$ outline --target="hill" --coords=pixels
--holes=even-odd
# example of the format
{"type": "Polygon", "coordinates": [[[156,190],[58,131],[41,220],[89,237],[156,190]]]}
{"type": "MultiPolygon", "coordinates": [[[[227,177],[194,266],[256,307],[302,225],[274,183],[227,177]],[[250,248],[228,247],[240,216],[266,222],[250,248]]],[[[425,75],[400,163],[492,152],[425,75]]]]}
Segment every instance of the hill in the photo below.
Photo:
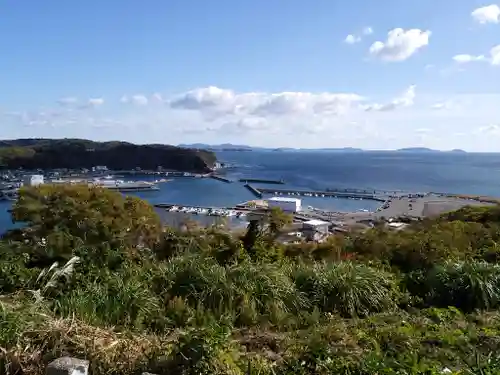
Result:
{"type": "Polygon", "coordinates": [[[166,169],[194,172],[207,172],[213,167],[216,160],[215,154],[209,151],[180,148],[173,146],[156,144],[142,145],[116,141],[106,142],[98,142],[82,139],[18,139],[0,141],[0,169],[49,169],[66,168],[70,169],[89,168],[98,165],[104,165],[111,169],[120,170],[139,168],[151,170],[161,166],[166,169]]]}
{"type": "Polygon", "coordinates": [[[250,146],[244,145],[234,145],[229,143],[214,145],[205,144],[201,143],[196,143],[192,144],[179,144],[178,147],[184,148],[199,149],[203,149],[213,151],[251,151],[255,148],[250,146]]]}

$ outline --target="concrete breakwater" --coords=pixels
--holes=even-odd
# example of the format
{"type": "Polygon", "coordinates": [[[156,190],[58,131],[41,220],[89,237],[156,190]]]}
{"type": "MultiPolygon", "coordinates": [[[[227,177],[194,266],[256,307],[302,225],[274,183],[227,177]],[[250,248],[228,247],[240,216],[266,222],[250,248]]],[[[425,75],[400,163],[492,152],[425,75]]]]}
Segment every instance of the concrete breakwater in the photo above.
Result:
{"type": "Polygon", "coordinates": [[[216,180],[221,181],[227,183],[232,183],[233,181],[225,177],[217,175],[212,174],[211,176],[210,174],[210,177],[216,180]]]}
{"type": "Polygon", "coordinates": [[[249,183],[254,183],[273,184],[285,184],[285,181],[282,179],[278,180],[270,179],[248,178],[243,178],[239,179],[240,182],[249,183]]]}
{"type": "Polygon", "coordinates": [[[246,188],[252,192],[256,197],[261,198],[262,198],[263,194],[260,190],[254,187],[247,183],[247,184],[244,185],[245,187],[246,188]]]}
{"type": "Polygon", "coordinates": [[[286,189],[259,188],[255,188],[248,184],[244,185],[257,196],[261,198],[263,194],[282,195],[295,195],[300,196],[323,197],[343,198],[360,199],[365,199],[378,201],[383,202],[388,198],[380,195],[367,193],[343,191],[322,191],[308,190],[286,189]]]}

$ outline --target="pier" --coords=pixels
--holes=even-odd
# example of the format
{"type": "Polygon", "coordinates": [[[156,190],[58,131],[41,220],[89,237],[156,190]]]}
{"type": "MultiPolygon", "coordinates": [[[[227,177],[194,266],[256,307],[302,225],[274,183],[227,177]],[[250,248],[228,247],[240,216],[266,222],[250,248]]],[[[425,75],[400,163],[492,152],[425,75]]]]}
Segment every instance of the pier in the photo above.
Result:
{"type": "MultiPolygon", "coordinates": [[[[326,191],[330,193],[355,194],[364,194],[380,196],[389,197],[393,197],[408,196],[410,193],[400,190],[386,190],[368,189],[346,188],[327,188],[326,191]]],[[[413,193],[416,194],[424,194],[422,193],[413,193]]]]}
{"type": "Polygon", "coordinates": [[[279,189],[261,188],[257,189],[247,184],[246,187],[253,192],[256,196],[262,197],[262,194],[269,194],[276,195],[278,194],[304,196],[321,197],[348,198],[355,199],[365,199],[379,201],[384,202],[387,197],[375,194],[357,192],[341,191],[321,191],[307,190],[285,189],[279,189]]]}
{"type": "Polygon", "coordinates": [[[245,187],[246,188],[252,192],[256,197],[261,198],[262,198],[263,194],[261,191],[247,183],[247,184],[244,185],[245,187]]]}
{"type": "Polygon", "coordinates": [[[216,180],[221,181],[227,183],[232,183],[233,181],[229,179],[219,175],[215,175],[213,174],[211,175],[210,176],[210,177],[216,180]]]}
{"type": "Polygon", "coordinates": [[[238,180],[247,184],[252,183],[274,184],[285,184],[285,182],[283,179],[277,180],[269,179],[249,178],[242,178],[238,180]]]}

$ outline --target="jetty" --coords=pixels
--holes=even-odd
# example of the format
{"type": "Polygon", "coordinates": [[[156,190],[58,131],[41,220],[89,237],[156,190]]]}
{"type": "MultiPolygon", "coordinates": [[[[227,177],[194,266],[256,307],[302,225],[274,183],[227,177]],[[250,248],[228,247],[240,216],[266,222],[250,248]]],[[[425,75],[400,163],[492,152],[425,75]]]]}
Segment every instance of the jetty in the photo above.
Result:
{"type": "Polygon", "coordinates": [[[250,178],[243,178],[239,179],[240,182],[249,183],[254,183],[273,184],[285,184],[285,182],[283,179],[277,180],[270,179],[250,178]]]}
{"type": "Polygon", "coordinates": [[[251,184],[246,183],[244,186],[253,193],[256,197],[261,198],[262,198],[263,194],[260,190],[250,185],[251,184]]]}
{"type": "Polygon", "coordinates": [[[363,199],[379,201],[384,202],[387,198],[386,196],[382,196],[377,194],[369,193],[342,191],[322,191],[308,190],[286,189],[276,189],[264,188],[260,187],[257,189],[247,184],[248,185],[244,185],[257,196],[261,198],[263,194],[280,195],[295,195],[300,196],[323,197],[343,198],[358,199],[363,199]]]}
{"type": "Polygon", "coordinates": [[[216,180],[221,181],[227,183],[232,183],[233,181],[225,177],[218,175],[213,174],[211,175],[210,176],[210,177],[216,180]]]}

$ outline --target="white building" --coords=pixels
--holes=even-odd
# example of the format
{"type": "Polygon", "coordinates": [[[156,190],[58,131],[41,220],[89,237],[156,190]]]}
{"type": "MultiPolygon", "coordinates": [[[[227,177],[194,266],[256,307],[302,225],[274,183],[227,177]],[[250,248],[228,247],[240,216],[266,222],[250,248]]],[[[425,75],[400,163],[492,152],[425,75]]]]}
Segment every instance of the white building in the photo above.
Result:
{"type": "Polygon", "coordinates": [[[44,184],[44,176],[42,175],[27,175],[23,177],[23,186],[37,186],[43,184],[44,184]]]}
{"type": "Polygon", "coordinates": [[[301,199],[296,198],[280,197],[272,197],[267,200],[268,206],[270,208],[279,208],[286,212],[293,213],[301,211],[301,199]]]}
{"type": "Polygon", "coordinates": [[[329,229],[330,223],[325,221],[319,220],[310,220],[303,223],[303,230],[306,232],[318,232],[322,234],[327,234],[329,229]]]}
{"type": "Polygon", "coordinates": [[[101,172],[106,171],[108,170],[107,166],[95,166],[93,167],[92,168],[92,172],[101,172]]]}

